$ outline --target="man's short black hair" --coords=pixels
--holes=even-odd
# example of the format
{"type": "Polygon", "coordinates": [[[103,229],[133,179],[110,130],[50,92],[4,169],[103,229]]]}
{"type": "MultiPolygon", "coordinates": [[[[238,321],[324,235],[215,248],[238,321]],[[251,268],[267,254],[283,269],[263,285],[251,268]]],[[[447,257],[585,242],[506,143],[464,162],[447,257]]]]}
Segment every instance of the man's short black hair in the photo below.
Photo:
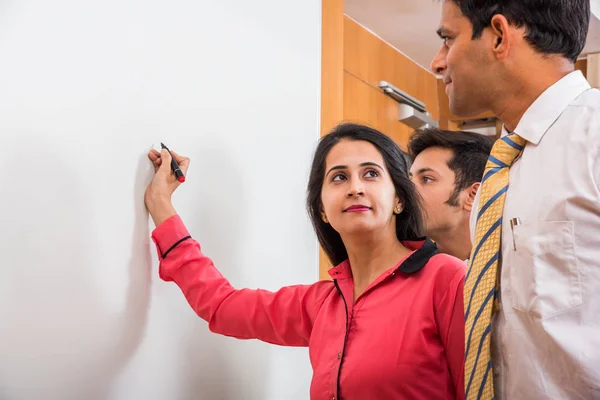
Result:
{"type": "Polygon", "coordinates": [[[512,24],[518,27],[524,27],[526,31],[526,40],[538,51],[543,54],[560,54],[571,61],[575,62],[585,46],[590,20],[590,0],[444,0],[451,1],[461,9],[463,15],[469,19],[473,27],[473,39],[480,38],[484,29],[490,26],[491,20],[494,15],[501,14],[512,24]]]}
{"type": "Polygon", "coordinates": [[[436,128],[426,128],[414,132],[411,137],[408,144],[408,151],[410,156],[413,161],[419,154],[427,149],[433,147],[447,149],[453,151],[453,156],[448,163],[448,167],[455,173],[455,190],[447,201],[448,204],[454,206],[458,205],[458,198],[461,191],[471,186],[473,183],[480,182],[483,176],[486,164],[494,142],[493,138],[478,133],[462,131],[449,131],[436,128]]]}

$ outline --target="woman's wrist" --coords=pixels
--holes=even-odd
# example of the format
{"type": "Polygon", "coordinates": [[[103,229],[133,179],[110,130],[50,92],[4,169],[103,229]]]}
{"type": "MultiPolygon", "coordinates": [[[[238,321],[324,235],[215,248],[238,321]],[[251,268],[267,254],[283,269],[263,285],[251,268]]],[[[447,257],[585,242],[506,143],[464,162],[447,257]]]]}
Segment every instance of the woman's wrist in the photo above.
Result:
{"type": "Polygon", "coordinates": [[[160,226],[164,221],[177,214],[172,204],[170,199],[161,198],[151,202],[153,204],[148,208],[153,220],[156,227],[160,226]]]}

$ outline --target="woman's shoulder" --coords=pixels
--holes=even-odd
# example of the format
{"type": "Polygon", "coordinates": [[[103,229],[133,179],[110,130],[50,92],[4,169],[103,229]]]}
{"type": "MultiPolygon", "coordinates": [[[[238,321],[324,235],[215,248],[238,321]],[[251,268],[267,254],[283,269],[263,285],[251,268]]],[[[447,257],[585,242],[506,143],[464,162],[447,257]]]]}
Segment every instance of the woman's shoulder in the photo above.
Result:
{"type": "Polygon", "coordinates": [[[451,299],[457,296],[461,296],[462,290],[467,269],[465,261],[447,254],[439,253],[430,258],[428,265],[428,269],[432,275],[430,279],[432,283],[433,297],[435,304],[442,304],[445,299],[451,299]]]}
{"type": "Polygon", "coordinates": [[[437,253],[429,259],[427,266],[429,270],[442,278],[449,280],[453,278],[464,279],[467,269],[467,264],[466,262],[448,254],[442,253],[437,253]]]}

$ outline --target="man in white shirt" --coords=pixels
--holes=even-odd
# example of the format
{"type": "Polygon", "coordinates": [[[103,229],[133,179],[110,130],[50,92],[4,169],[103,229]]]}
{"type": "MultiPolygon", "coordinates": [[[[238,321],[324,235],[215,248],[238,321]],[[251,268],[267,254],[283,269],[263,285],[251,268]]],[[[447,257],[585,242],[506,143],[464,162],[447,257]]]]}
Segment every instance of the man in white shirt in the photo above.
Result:
{"type": "Polygon", "coordinates": [[[408,144],[408,153],[412,160],[410,176],[423,200],[426,235],[436,242],[439,252],[449,254],[462,260],[467,260],[471,252],[472,242],[470,235],[469,219],[472,208],[493,142],[492,138],[477,133],[460,131],[448,131],[435,128],[425,128],[413,133],[408,144]]]}
{"type": "MultiPolygon", "coordinates": [[[[506,198],[502,212],[498,303],[491,322],[491,356],[495,399],[600,399],[600,91],[592,89],[581,73],[574,70],[574,63],[584,46],[590,17],[590,0],[503,0],[445,0],[439,35],[445,42],[432,63],[432,70],[443,77],[452,112],[462,116],[471,116],[490,109],[504,122],[504,135],[514,132],[526,141],[524,148],[509,170],[506,198]]],[[[473,235],[479,207],[477,198],[473,209],[471,230],[473,235]]],[[[476,387],[466,398],[482,398],[477,392],[476,387]]]]}

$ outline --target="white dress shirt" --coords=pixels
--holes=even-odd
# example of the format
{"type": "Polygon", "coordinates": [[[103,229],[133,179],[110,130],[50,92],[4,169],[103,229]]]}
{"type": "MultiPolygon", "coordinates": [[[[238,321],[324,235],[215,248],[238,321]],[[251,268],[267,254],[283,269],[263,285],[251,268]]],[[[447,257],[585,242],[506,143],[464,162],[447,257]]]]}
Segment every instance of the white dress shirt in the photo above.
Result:
{"type": "MultiPolygon", "coordinates": [[[[569,399],[600,399],[600,128],[600,90],[592,89],[581,73],[577,71],[568,75],[545,91],[524,114],[515,131],[528,141],[523,152],[510,169],[509,183],[502,223],[502,263],[500,275],[500,306],[492,320],[492,353],[496,399],[512,400],[569,399]],[[511,229],[510,221],[519,217],[520,224],[511,229]]],[[[473,235],[479,200],[478,195],[471,217],[471,231],[473,235]]]]}

